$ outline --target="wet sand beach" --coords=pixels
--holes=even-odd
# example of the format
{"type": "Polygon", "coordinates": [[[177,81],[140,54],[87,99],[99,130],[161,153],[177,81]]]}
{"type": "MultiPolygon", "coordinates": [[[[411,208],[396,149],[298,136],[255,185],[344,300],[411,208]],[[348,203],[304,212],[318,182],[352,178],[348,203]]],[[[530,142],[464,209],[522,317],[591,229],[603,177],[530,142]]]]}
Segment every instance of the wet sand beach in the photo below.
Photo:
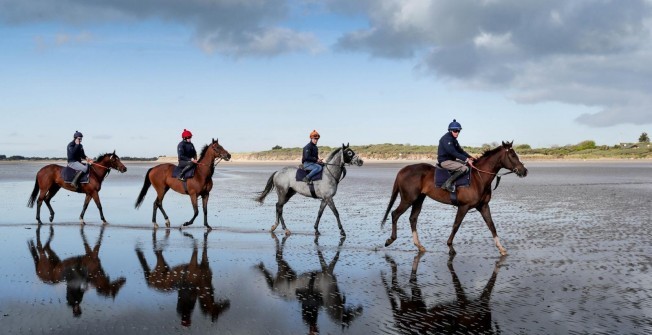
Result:
{"type": "MultiPolygon", "coordinates": [[[[419,219],[418,233],[428,251],[420,256],[412,242],[407,214],[399,220],[398,241],[384,248],[391,224],[380,227],[396,173],[406,162],[376,163],[350,168],[334,199],[347,234],[342,240],[333,215],[327,208],[320,223],[321,236],[316,240],[312,229],[320,201],[295,195],[285,207],[284,216],[292,235],[286,237],[280,227],[273,235],[269,230],[274,221],[276,195],[273,191],[261,206],[252,199],[263,189],[270,174],[286,164],[222,162],[217,167],[208,207],[209,223],[215,228],[208,234],[202,225],[201,212],[194,225],[181,230],[177,228],[193,214],[188,197],[170,191],[163,202],[174,228],[152,230],[151,218],[154,193],[151,188],[140,209],[133,209],[146,172],[154,163],[125,163],[129,170],[123,174],[113,171],[104,182],[100,195],[108,225],[102,226],[97,207],[91,202],[85,215],[87,225],[82,229],[78,221],[85,196],[61,190],[53,200],[55,219],[51,225],[44,205],[41,214],[45,224],[37,227],[34,208],[25,207],[38,170],[47,163],[1,163],[0,168],[0,326],[3,334],[166,334],[170,333],[269,334],[338,333],[353,334],[456,333],[559,334],[652,334],[652,161],[523,161],[529,170],[528,177],[504,176],[490,203],[498,234],[509,255],[501,257],[479,212],[470,211],[454,240],[456,255],[451,257],[446,243],[456,212],[455,208],[426,199],[419,219]]],[[[159,213],[159,226],[165,222],[159,213]]]]}

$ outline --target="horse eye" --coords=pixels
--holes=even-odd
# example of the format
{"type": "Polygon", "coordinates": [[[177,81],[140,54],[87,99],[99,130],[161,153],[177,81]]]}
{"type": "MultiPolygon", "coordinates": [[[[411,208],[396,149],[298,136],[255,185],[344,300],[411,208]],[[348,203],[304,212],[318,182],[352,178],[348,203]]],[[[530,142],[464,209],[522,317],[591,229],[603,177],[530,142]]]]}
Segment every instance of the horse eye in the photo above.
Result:
{"type": "Polygon", "coordinates": [[[348,156],[353,156],[353,152],[349,151],[347,152],[348,156]]]}

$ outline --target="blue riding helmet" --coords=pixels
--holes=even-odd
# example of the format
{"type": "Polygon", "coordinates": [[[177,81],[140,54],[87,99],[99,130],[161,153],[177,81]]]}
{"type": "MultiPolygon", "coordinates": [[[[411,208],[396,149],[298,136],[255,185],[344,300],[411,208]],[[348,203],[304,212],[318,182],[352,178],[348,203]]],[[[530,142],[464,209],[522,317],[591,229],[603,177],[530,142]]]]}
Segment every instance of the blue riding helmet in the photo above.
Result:
{"type": "Polygon", "coordinates": [[[461,124],[456,121],[456,119],[455,119],[449,124],[448,128],[449,132],[451,130],[462,130],[462,128],[461,124]]]}
{"type": "Polygon", "coordinates": [[[74,138],[83,137],[83,134],[81,132],[77,131],[74,133],[74,138]]]}

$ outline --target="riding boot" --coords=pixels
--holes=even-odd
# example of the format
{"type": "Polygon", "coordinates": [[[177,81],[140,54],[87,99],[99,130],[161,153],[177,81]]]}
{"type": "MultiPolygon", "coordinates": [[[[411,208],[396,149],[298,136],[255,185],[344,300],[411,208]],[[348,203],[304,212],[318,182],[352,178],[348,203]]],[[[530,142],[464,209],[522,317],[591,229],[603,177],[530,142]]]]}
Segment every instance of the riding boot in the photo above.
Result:
{"type": "Polygon", "coordinates": [[[455,189],[454,184],[455,180],[465,173],[465,171],[455,171],[442,186],[441,188],[446,190],[450,192],[455,192],[455,189]]]}
{"type": "Polygon", "coordinates": [[[306,176],[307,177],[304,177],[302,181],[307,183],[308,184],[312,184],[312,180],[310,179],[306,176]]]}
{"type": "Polygon", "coordinates": [[[182,181],[186,180],[185,179],[184,176],[187,171],[192,167],[192,164],[188,164],[190,165],[187,165],[182,169],[177,178],[182,181]]]}
{"type": "Polygon", "coordinates": [[[71,185],[75,188],[79,188],[79,180],[80,178],[83,173],[83,171],[76,171],[76,173],[74,176],[72,182],[71,180],[71,185]]]}

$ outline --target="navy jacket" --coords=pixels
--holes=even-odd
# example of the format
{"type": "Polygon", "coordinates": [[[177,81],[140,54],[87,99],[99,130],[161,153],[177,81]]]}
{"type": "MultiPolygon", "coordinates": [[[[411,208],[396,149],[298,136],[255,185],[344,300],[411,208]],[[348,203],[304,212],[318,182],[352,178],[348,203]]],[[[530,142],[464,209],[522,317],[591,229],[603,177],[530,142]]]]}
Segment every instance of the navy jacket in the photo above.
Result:
{"type": "Polygon", "coordinates": [[[187,142],[184,140],[179,143],[177,148],[178,158],[179,162],[186,161],[191,161],[194,157],[196,160],[197,154],[194,146],[191,142],[187,142]]]}
{"type": "Polygon", "coordinates": [[[315,163],[318,161],[318,149],[317,145],[313,144],[311,140],[306,146],[304,146],[303,150],[302,163],[306,162],[310,162],[315,163]]]}
{"type": "Polygon", "coordinates": [[[83,145],[80,143],[81,144],[76,144],[74,140],[67,145],[67,161],[70,162],[80,162],[87,157],[83,149],[83,145]]]}
{"type": "Polygon", "coordinates": [[[462,149],[457,140],[449,131],[446,134],[442,136],[439,142],[438,150],[438,154],[437,161],[441,163],[442,162],[448,160],[453,160],[458,159],[464,161],[471,156],[466,152],[462,149]]]}

